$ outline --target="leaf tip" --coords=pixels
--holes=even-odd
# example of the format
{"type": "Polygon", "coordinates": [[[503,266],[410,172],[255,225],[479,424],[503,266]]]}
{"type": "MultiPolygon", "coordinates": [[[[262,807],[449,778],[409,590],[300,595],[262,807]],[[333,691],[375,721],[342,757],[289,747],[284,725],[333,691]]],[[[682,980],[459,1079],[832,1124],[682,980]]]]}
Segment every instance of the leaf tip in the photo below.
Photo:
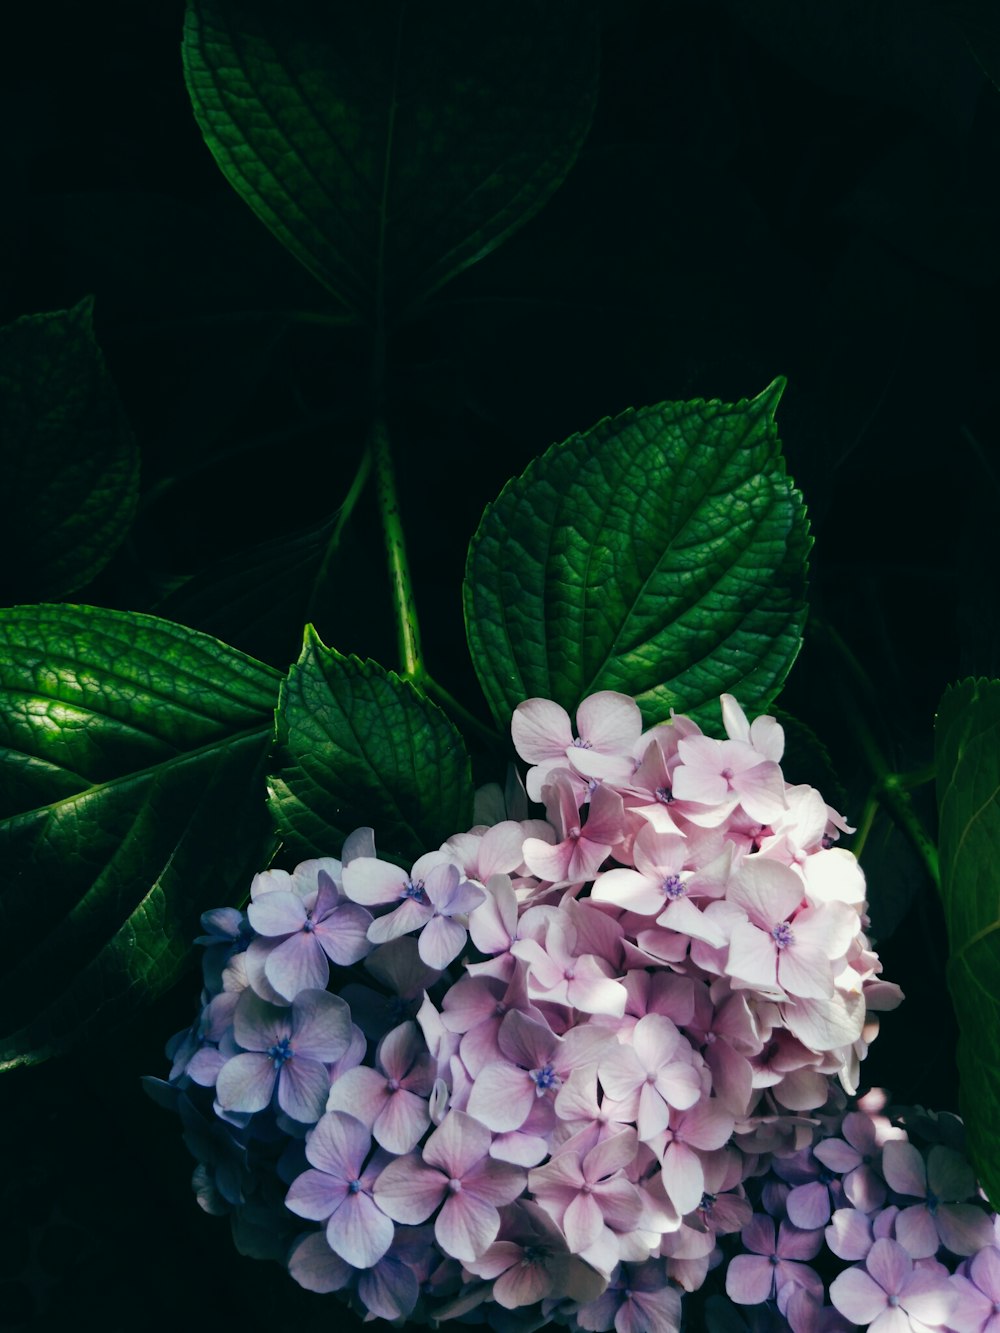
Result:
{"type": "Polygon", "coordinates": [[[777,408],[788,382],[786,377],[778,374],[769,385],[751,400],[751,406],[758,411],[763,413],[769,422],[773,422],[777,408]]]}

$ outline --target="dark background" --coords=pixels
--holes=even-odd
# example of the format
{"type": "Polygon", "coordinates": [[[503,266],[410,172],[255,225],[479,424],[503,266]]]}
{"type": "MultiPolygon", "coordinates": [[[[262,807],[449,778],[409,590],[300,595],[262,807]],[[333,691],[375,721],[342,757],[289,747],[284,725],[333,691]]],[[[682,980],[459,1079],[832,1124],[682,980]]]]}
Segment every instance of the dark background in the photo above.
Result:
{"type": "MultiPolygon", "coordinates": [[[[699,396],[734,400],[757,393],[779,373],[790,381],[777,415],[790,472],[806,496],[815,537],[807,643],[781,701],[822,738],[837,776],[823,792],[857,820],[871,782],[852,723],[862,716],[895,768],[915,770],[931,760],[933,715],[944,684],[964,674],[998,674],[997,280],[1000,275],[1000,95],[987,76],[992,47],[972,5],[826,3],[623,2],[605,4],[601,92],[594,126],[576,167],[545,209],[493,255],[452,283],[390,351],[397,458],[429,668],[468,705],[486,717],[464,646],[459,588],[465,548],[486,502],[548,444],[628,406],[699,396]],[[823,628],[832,625],[863,668],[852,677],[823,628]]],[[[4,15],[0,322],[96,296],[97,331],[143,452],[143,500],[132,537],[80,600],[172,615],[283,667],[297,656],[304,606],[277,581],[252,605],[233,597],[230,559],[256,544],[307,532],[340,504],[363,445],[363,349],[356,336],[276,314],[324,309],[324,295],[235,197],[203,144],[188,104],[178,55],[184,4],[109,0],[100,7],[75,3],[9,6],[4,15]]],[[[0,1327],[55,1329],[90,1318],[104,1329],[311,1329],[351,1322],[338,1306],[300,1291],[274,1267],[237,1256],[224,1222],[201,1215],[189,1191],[190,1162],[174,1123],[140,1093],[140,1073],[166,1074],[162,1043],[194,1015],[195,975],[150,1009],[75,1055],[4,1077],[4,1170],[0,1179],[0,1327]]],[[[908,1002],[886,1020],[865,1073],[901,1101],[956,1107],[955,1037],[944,980],[944,931],[931,887],[908,843],[879,815],[863,857],[886,975],[902,983],[908,1002]]],[[[397,666],[377,517],[365,499],[351,527],[348,569],[312,614],[326,643],[397,666]]],[[[933,826],[933,789],[919,789],[916,803],[933,826]]],[[[785,764],[789,781],[816,779],[785,764]]]]}

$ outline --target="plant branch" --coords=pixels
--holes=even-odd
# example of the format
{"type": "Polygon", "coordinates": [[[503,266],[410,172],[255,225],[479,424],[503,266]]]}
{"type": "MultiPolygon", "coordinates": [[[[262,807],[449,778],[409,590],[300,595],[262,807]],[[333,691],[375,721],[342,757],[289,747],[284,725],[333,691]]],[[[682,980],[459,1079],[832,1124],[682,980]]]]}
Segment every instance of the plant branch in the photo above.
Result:
{"type": "Polygon", "coordinates": [[[321,591],[325,586],[331,563],[339,548],[342,535],[370,474],[372,465],[372,456],[370,448],[365,448],[348,492],[337,513],[337,519],[325,549],[321,564],[313,580],[308,602],[306,616],[307,622],[313,622],[316,618],[321,591]]]}
{"type": "MultiPolygon", "coordinates": [[[[830,673],[834,687],[840,698],[843,715],[861,749],[875,779],[872,795],[886,806],[897,824],[910,840],[921,859],[936,889],[940,890],[940,870],[937,848],[914,808],[907,786],[920,785],[909,780],[913,775],[900,775],[892,771],[870,726],[843,685],[843,677],[838,673],[830,673]]],[[[860,683],[868,695],[872,693],[868,677],[848,646],[833,627],[824,623],[821,633],[823,637],[841,660],[850,676],[860,683]]]]}
{"type": "Polygon", "coordinates": [[[397,629],[397,638],[402,675],[415,681],[423,679],[419,628],[399,504],[394,467],[391,456],[388,432],[384,418],[380,414],[374,421],[369,446],[375,470],[377,499],[384,535],[397,629]]]}

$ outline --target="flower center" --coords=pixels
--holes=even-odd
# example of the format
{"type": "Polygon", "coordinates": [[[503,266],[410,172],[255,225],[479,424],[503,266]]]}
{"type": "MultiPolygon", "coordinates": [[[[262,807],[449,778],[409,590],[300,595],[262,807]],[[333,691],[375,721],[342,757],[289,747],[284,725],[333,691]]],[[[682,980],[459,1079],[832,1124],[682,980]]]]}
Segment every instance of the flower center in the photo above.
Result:
{"type": "Polygon", "coordinates": [[[779,950],[786,948],[794,942],[794,934],[790,926],[786,921],[773,926],[770,934],[779,950]]]}
{"type": "Polygon", "coordinates": [[[462,1192],[462,1183],[461,1179],[455,1178],[451,1178],[448,1182],[448,1189],[452,1194],[456,1194],[462,1192]]]}
{"type": "Polygon", "coordinates": [[[538,1095],[546,1090],[560,1085],[560,1081],[551,1064],[547,1064],[529,1072],[529,1078],[535,1083],[538,1095]]]}
{"type": "Polygon", "coordinates": [[[283,1037],[279,1042],[271,1046],[267,1052],[268,1057],[272,1060],[276,1068],[280,1069],[284,1063],[291,1059],[294,1054],[289,1037],[283,1037]]]}
{"type": "Polygon", "coordinates": [[[349,1182],[348,1189],[351,1194],[357,1194],[361,1189],[361,1183],[359,1179],[354,1179],[349,1182]]]}
{"type": "Polygon", "coordinates": [[[685,891],[685,886],[678,874],[670,874],[662,883],[662,891],[665,897],[673,901],[684,895],[685,891]]]}
{"type": "Polygon", "coordinates": [[[415,883],[411,880],[407,881],[400,896],[404,899],[411,899],[422,905],[426,905],[428,901],[424,891],[424,884],[422,880],[415,883]]]}
{"type": "Polygon", "coordinates": [[[589,749],[593,748],[591,742],[577,736],[572,742],[573,748],[589,749]]]}
{"type": "Polygon", "coordinates": [[[670,788],[666,786],[658,786],[655,790],[655,796],[657,801],[664,804],[672,803],[674,799],[670,788]]]}

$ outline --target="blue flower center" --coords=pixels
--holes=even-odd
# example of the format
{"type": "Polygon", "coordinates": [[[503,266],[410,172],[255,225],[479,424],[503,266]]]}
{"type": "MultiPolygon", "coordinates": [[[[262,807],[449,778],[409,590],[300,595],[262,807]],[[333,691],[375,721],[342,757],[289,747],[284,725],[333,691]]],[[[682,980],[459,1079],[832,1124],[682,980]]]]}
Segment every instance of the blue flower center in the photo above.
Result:
{"type": "Polygon", "coordinates": [[[655,790],[655,796],[657,801],[664,804],[672,803],[674,799],[670,788],[666,786],[658,786],[655,790]]]}
{"type": "Polygon", "coordinates": [[[938,1196],[928,1187],[926,1198],[926,1206],[929,1213],[933,1216],[936,1212],[940,1201],[938,1196]]]}
{"type": "Polygon", "coordinates": [[[701,1200],[699,1207],[706,1215],[710,1215],[716,1201],[716,1195],[708,1193],[704,1193],[701,1200]]]}
{"type": "Polygon", "coordinates": [[[772,928],[770,934],[779,950],[787,947],[794,942],[794,934],[790,925],[786,922],[782,922],[772,928]]]}
{"type": "Polygon", "coordinates": [[[572,746],[575,748],[588,749],[592,748],[592,743],[582,738],[576,737],[572,742],[572,746]]]}
{"type": "Polygon", "coordinates": [[[666,898],[673,901],[684,895],[685,891],[685,886],[678,874],[670,874],[663,882],[662,887],[662,891],[666,898]]]}
{"type": "Polygon", "coordinates": [[[426,905],[428,900],[424,891],[424,884],[422,880],[415,883],[411,880],[407,880],[406,884],[400,896],[404,899],[411,899],[422,905],[426,905]]]}
{"type": "Polygon", "coordinates": [[[311,910],[306,910],[306,917],[302,929],[309,934],[315,931],[315,925],[313,919],[311,910]]]}
{"type": "Polygon", "coordinates": [[[560,1081],[551,1064],[548,1063],[542,1067],[529,1072],[530,1079],[534,1082],[539,1093],[560,1085],[560,1081]]]}
{"type": "Polygon", "coordinates": [[[276,1068],[280,1069],[286,1062],[292,1058],[294,1054],[289,1037],[283,1037],[279,1042],[271,1046],[267,1052],[268,1057],[272,1060],[276,1068]]]}
{"type": "Polygon", "coordinates": [[[354,1179],[349,1182],[348,1189],[351,1194],[357,1194],[361,1189],[361,1183],[359,1179],[354,1179]]]}

